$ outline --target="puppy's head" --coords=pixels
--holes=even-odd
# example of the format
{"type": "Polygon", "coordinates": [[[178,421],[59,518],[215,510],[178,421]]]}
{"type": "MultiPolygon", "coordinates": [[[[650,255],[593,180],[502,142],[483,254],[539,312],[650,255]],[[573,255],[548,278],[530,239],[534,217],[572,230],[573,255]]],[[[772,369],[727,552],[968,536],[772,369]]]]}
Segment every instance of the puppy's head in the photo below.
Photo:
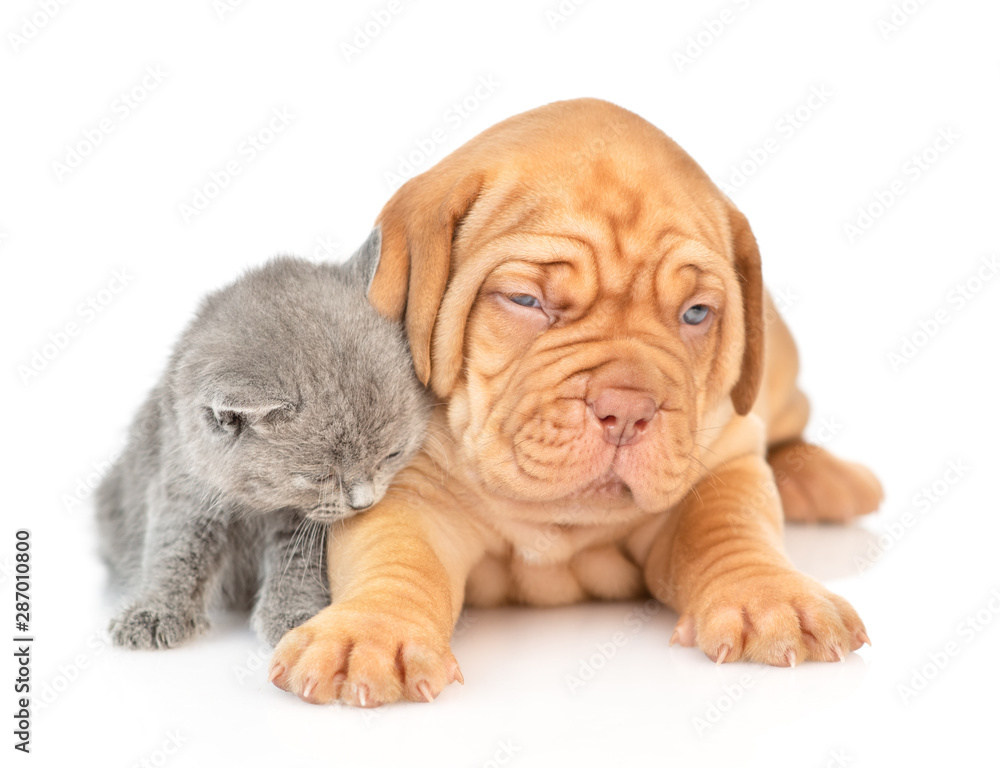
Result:
{"type": "Polygon", "coordinates": [[[587,99],[553,104],[513,117],[491,128],[400,189],[381,211],[384,250],[368,297],[385,316],[405,320],[418,376],[449,403],[449,421],[462,462],[482,486],[501,496],[528,501],[584,500],[596,519],[625,504],[656,512],[681,498],[701,472],[698,437],[704,415],[730,401],[737,414],[747,414],[756,398],[762,367],[762,290],[758,250],[746,221],[687,154],[650,123],[609,103],[587,99]]]}

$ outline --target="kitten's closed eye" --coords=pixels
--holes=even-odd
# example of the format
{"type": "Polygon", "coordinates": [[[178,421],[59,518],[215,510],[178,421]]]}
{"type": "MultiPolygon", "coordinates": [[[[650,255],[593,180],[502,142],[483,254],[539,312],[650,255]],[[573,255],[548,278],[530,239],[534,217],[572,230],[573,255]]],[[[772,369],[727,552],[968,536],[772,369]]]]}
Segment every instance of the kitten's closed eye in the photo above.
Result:
{"type": "Polygon", "coordinates": [[[379,464],[379,468],[382,468],[396,464],[401,457],[403,456],[405,449],[401,448],[385,456],[379,464]]]}
{"type": "Polygon", "coordinates": [[[239,435],[244,429],[246,425],[245,421],[241,415],[235,411],[209,408],[205,408],[204,413],[206,421],[209,425],[214,427],[235,437],[239,435]]]}
{"type": "Polygon", "coordinates": [[[207,422],[216,428],[234,437],[241,435],[248,427],[270,421],[277,420],[294,412],[294,407],[291,403],[280,401],[268,401],[250,404],[233,404],[223,401],[217,402],[212,406],[204,409],[207,422]]]}

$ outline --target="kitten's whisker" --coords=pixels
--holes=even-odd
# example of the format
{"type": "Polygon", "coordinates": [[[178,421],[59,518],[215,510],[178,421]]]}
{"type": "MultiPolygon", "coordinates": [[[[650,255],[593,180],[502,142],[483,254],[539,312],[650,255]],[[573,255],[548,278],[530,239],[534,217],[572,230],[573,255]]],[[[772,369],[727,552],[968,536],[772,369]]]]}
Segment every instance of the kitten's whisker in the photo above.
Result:
{"type": "Polygon", "coordinates": [[[326,544],[326,536],[329,526],[325,524],[314,521],[313,529],[314,533],[309,548],[307,556],[306,563],[312,563],[314,559],[312,552],[314,543],[319,549],[316,557],[318,561],[319,568],[304,568],[302,582],[304,586],[306,576],[311,576],[317,583],[321,587],[325,586],[323,580],[323,569],[324,555],[326,544]]]}
{"type": "Polygon", "coordinates": [[[286,550],[287,558],[278,580],[279,585],[282,583],[292,563],[295,559],[296,552],[298,551],[311,522],[308,517],[303,517],[296,527],[289,544],[286,550]]]}

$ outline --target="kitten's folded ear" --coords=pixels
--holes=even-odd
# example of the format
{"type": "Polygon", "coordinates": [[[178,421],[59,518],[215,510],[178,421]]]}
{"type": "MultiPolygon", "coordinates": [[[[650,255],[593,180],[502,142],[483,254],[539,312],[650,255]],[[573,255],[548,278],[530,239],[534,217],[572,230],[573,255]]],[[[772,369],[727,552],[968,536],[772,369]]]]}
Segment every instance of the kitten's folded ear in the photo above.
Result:
{"type": "Polygon", "coordinates": [[[370,288],[380,260],[382,240],[381,227],[376,226],[362,245],[350,258],[347,263],[350,269],[364,287],[366,295],[370,288]]]}
{"type": "Polygon", "coordinates": [[[234,436],[238,435],[246,428],[276,417],[289,414],[294,411],[294,405],[286,401],[276,400],[253,401],[238,397],[219,395],[212,399],[211,405],[208,409],[217,427],[234,436]]]}

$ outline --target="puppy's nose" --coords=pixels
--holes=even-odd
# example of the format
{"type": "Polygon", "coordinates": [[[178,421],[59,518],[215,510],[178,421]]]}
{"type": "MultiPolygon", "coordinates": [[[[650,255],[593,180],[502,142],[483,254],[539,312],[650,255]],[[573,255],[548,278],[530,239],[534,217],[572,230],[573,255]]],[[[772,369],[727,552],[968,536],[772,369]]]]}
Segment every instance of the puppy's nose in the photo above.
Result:
{"type": "Polygon", "coordinates": [[[588,403],[603,427],[603,438],[609,443],[619,446],[630,445],[639,441],[648,424],[656,416],[657,407],[655,401],[645,393],[634,390],[613,388],[608,388],[601,391],[596,398],[588,403]]]}
{"type": "Polygon", "coordinates": [[[364,510],[372,506],[375,501],[375,491],[372,482],[355,482],[348,488],[348,497],[349,505],[352,509],[357,511],[364,510]]]}

